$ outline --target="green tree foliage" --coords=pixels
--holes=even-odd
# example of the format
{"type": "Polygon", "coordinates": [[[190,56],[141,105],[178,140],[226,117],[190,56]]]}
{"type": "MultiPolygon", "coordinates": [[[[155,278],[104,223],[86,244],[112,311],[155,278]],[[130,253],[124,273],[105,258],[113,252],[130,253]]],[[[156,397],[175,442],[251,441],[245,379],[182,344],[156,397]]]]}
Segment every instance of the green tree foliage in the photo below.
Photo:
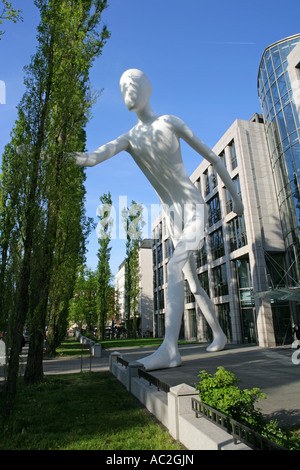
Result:
{"type": "Polygon", "coordinates": [[[6,146],[3,157],[1,188],[0,239],[1,270],[0,277],[0,303],[2,322],[7,323],[12,334],[9,338],[10,352],[8,375],[5,386],[3,407],[9,409],[15,395],[19,355],[23,330],[26,320],[30,330],[30,343],[25,378],[26,383],[38,382],[43,379],[42,358],[45,326],[48,319],[52,336],[60,335],[57,326],[65,321],[68,302],[73,290],[76,268],[83,260],[85,239],[89,224],[84,218],[85,171],[77,166],[69,156],[76,151],[85,151],[85,135],[84,128],[90,116],[91,108],[95,99],[90,92],[89,73],[94,61],[100,54],[109,34],[105,26],[99,27],[102,11],[107,5],[107,1],[91,0],[35,0],[35,4],[40,10],[41,20],[37,29],[38,46],[29,66],[25,68],[25,79],[26,91],[18,108],[18,119],[13,130],[11,143],[6,146]]]}
{"type": "Polygon", "coordinates": [[[126,321],[126,328],[128,337],[136,336],[137,328],[137,322],[139,314],[138,309],[138,302],[140,291],[140,274],[139,253],[140,243],[142,239],[142,230],[144,225],[143,216],[143,206],[133,201],[132,202],[129,208],[125,208],[122,213],[123,222],[127,237],[126,244],[125,273],[125,299],[126,321]]]}
{"type": "Polygon", "coordinates": [[[99,339],[105,340],[105,327],[109,311],[111,308],[111,280],[110,259],[111,247],[109,247],[111,236],[111,228],[113,224],[113,220],[110,216],[112,204],[111,193],[101,195],[100,199],[101,205],[99,206],[97,214],[99,218],[98,240],[99,244],[97,273],[98,281],[98,335],[99,339]]]}
{"type": "Polygon", "coordinates": [[[97,273],[83,265],[78,268],[73,295],[69,303],[69,313],[68,320],[81,327],[84,325],[96,324],[98,315],[98,304],[97,300],[98,284],[97,273]]]}
{"type": "MultiPolygon", "coordinates": [[[[15,23],[20,20],[22,20],[22,16],[21,15],[22,11],[20,10],[15,10],[13,7],[11,2],[7,0],[2,0],[2,5],[0,5],[0,26],[2,25],[5,20],[10,20],[14,22],[15,23]]],[[[0,30],[0,40],[4,33],[4,31],[0,30]]]]}

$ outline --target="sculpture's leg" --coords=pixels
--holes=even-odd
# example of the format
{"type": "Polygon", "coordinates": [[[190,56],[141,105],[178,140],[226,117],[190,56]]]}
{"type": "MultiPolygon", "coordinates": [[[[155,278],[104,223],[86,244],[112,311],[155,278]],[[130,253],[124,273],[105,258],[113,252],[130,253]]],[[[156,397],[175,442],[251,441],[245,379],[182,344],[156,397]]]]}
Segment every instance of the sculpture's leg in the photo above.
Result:
{"type": "Polygon", "coordinates": [[[165,337],[161,346],[151,355],[142,359],[138,359],[138,362],[142,363],[146,370],[150,370],[167,368],[181,366],[181,359],[178,347],[178,339],[184,307],[184,284],[182,270],[182,266],[186,261],[186,255],[183,254],[179,243],[178,244],[168,265],[168,282],[166,307],[165,330],[165,337]]]}
{"type": "Polygon", "coordinates": [[[213,333],[213,342],[207,347],[207,351],[216,351],[223,350],[227,342],[226,336],[222,330],[218,320],[216,316],[213,304],[211,300],[208,296],[204,289],[201,286],[197,274],[195,262],[192,255],[189,260],[184,267],[183,271],[185,276],[189,283],[190,289],[194,295],[197,303],[207,321],[211,328],[213,333]]]}

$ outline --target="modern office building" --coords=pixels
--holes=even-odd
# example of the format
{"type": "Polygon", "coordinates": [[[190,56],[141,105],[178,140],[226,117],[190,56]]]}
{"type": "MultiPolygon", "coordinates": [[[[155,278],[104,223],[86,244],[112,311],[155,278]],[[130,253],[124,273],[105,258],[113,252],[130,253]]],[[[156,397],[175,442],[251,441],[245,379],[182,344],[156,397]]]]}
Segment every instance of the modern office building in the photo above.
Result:
{"type": "MultiPolygon", "coordinates": [[[[139,281],[140,287],[140,291],[138,301],[138,310],[139,314],[138,321],[138,331],[144,335],[153,335],[153,288],[151,267],[152,263],[152,240],[147,239],[140,241],[139,257],[140,277],[139,281]]],[[[115,277],[115,287],[116,299],[118,303],[118,310],[120,320],[125,322],[126,318],[126,306],[125,297],[126,293],[125,282],[126,272],[125,265],[125,261],[119,266],[119,270],[115,277]]]]}
{"type": "MultiPolygon", "coordinates": [[[[300,270],[299,218],[300,214],[299,174],[300,170],[299,110],[300,91],[300,34],[278,42],[265,49],[259,66],[258,81],[258,90],[263,115],[256,114],[248,121],[236,120],[212,150],[223,160],[236,185],[244,204],[244,216],[238,217],[234,214],[230,195],[210,164],[204,160],[190,177],[201,192],[208,210],[208,228],[203,244],[195,255],[200,283],[206,290],[213,302],[220,322],[230,342],[237,343],[249,342],[268,347],[292,342],[292,322],[300,320],[299,302],[300,270]]],[[[173,248],[162,213],[153,224],[154,310],[154,331],[156,336],[164,336],[167,277],[167,264],[173,248]]],[[[187,283],[185,283],[185,307],[180,337],[202,341],[210,341],[210,330],[197,305],[187,283]]]]}
{"type": "Polygon", "coordinates": [[[299,47],[293,52],[294,48],[299,45],[300,34],[279,41],[266,48],[263,54],[259,68],[258,79],[258,91],[264,118],[265,127],[274,179],[279,210],[285,245],[285,253],[284,260],[287,273],[285,280],[287,286],[297,286],[300,282],[300,246],[299,242],[300,208],[299,178],[300,172],[300,119],[297,109],[295,98],[299,99],[299,90],[293,73],[297,74],[300,61],[299,47]],[[289,57],[293,66],[289,68],[289,57]]]}
{"type": "Polygon", "coordinates": [[[118,315],[118,319],[121,321],[125,321],[125,261],[123,261],[119,267],[117,274],[115,276],[114,281],[115,289],[115,293],[116,311],[118,315]]]}
{"type": "MultiPolygon", "coordinates": [[[[200,249],[195,255],[200,283],[212,300],[220,322],[230,342],[237,343],[249,342],[267,346],[275,345],[276,341],[273,328],[272,309],[270,301],[259,297],[258,293],[266,291],[269,287],[267,267],[268,259],[266,253],[272,255],[285,251],[280,226],[279,212],[276,208],[276,195],[269,162],[268,150],[262,120],[259,115],[255,115],[248,121],[236,120],[213,149],[223,160],[244,203],[244,215],[238,218],[233,211],[231,197],[213,168],[207,161],[203,161],[191,176],[192,181],[202,194],[208,210],[208,224],[206,236],[200,249]]],[[[160,337],[164,332],[165,296],[167,285],[167,263],[173,249],[162,213],[153,226],[154,248],[153,252],[154,270],[154,289],[155,333],[160,337]]],[[[187,339],[210,340],[210,331],[186,282],[185,287],[185,306],[184,319],[181,335],[187,339]]]]}
{"type": "Polygon", "coordinates": [[[293,49],[288,56],[288,65],[287,69],[289,76],[291,85],[291,89],[293,93],[293,97],[298,115],[300,118],[300,60],[299,62],[300,54],[300,40],[297,45],[293,49]]]}

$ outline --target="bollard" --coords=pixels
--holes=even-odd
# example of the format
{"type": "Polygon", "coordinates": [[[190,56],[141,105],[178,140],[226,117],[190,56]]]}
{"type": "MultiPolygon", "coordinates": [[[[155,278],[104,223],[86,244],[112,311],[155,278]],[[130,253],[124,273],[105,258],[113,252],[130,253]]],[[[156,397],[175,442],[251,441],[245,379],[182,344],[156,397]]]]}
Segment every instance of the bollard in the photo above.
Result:
{"type": "Polygon", "coordinates": [[[97,343],[94,343],[92,346],[92,353],[94,357],[101,357],[102,349],[101,344],[97,343]]]}

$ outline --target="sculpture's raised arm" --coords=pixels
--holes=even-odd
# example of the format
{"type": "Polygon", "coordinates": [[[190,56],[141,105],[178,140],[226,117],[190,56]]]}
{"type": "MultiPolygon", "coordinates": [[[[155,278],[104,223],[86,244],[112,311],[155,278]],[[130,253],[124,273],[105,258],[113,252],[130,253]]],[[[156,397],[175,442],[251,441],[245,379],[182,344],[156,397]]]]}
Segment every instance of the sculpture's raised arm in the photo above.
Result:
{"type": "Polygon", "coordinates": [[[110,158],[119,153],[128,149],[128,141],[127,136],[128,135],[124,134],[113,141],[112,141],[100,147],[96,150],[92,152],[88,153],[79,153],[75,154],[75,161],[78,166],[87,167],[91,167],[96,165],[110,158]]]}
{"type": "Polygon", "coordinates": [[[176,125],[179,136],[210,163],[211,163],[227,188],[231,195],[233,200],[233,210],[238,216],[242,215],[244,210],[242,202],[238,194],[237,193],[235,185],[230,176],[221,159],[203,142],[198,138],[184,122],[178,119],[176,125]]]}

